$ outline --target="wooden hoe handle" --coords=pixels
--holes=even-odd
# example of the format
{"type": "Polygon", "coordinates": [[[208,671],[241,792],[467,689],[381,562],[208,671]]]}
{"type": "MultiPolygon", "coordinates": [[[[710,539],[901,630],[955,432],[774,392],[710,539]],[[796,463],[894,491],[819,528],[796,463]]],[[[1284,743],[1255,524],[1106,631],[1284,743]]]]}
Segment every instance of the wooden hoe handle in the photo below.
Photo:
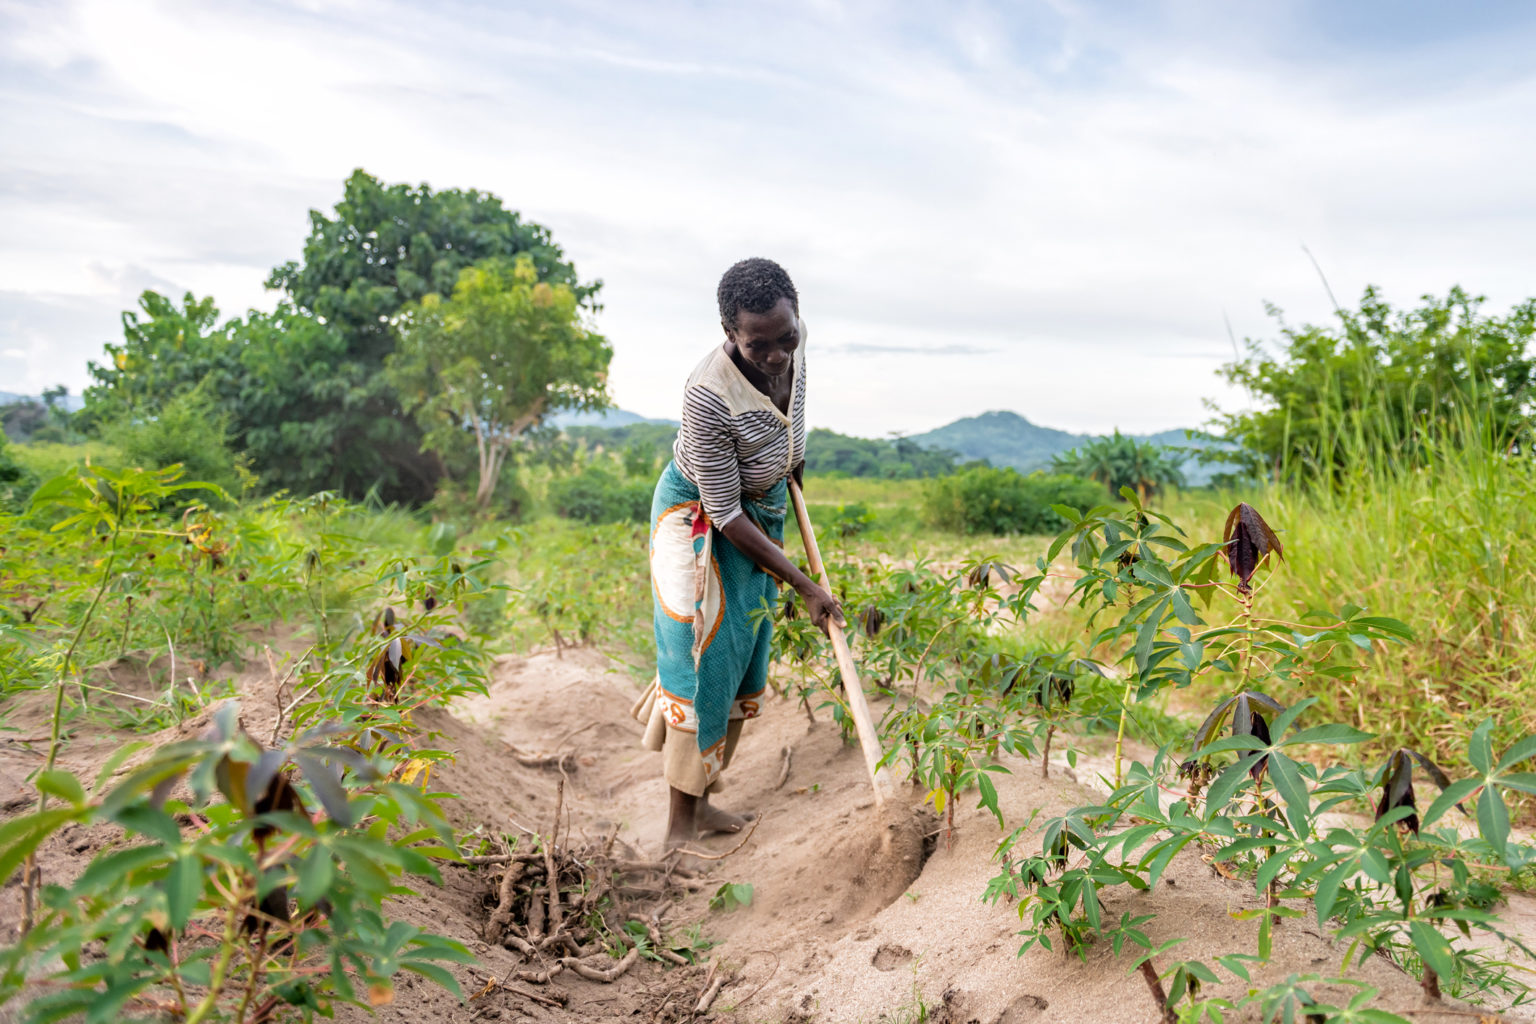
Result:
{"type": "MultiPolygon", "coordinates": [[[[846,698],[851,711],[878,807],[883,808],[888,795],[888,773],[879,763],[883,755],[880,743],[845,634],[834,622],[828,621],[828,631],[842,676],[846,698]]],[[[791,477],[789,484],[797,521],[812,573],[830,591],[830,586],[799,484],[791,477]]]]}

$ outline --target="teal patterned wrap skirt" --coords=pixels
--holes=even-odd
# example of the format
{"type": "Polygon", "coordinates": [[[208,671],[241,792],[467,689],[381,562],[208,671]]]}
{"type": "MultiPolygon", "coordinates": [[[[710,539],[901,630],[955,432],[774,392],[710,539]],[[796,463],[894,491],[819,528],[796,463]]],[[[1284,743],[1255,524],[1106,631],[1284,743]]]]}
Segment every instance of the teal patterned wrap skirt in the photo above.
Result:
{"type": "MultiPolygon", "coordinates": [[[[708,782],[713,783],[722,769],[727,721],[758,716],[767,682],[773,631],[772,617],[752,617],[757,608],[776,606],[778,581],[727,540],[705,517],[698,489],[670,462],[659,479],[653,498],[650,551],[658,673],[656,700],[669,729],[695,733],[708,782]]],[[[782,479],[763,496],[743,497],[743,511],[776,543],[782,546],[788,484],[782,479]]]]}

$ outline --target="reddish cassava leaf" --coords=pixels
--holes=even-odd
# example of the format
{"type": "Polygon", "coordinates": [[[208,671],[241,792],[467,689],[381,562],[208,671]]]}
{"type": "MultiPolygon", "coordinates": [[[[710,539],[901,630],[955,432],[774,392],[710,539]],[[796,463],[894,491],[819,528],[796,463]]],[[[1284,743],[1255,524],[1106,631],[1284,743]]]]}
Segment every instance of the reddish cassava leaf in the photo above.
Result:
{"type": "Polygon", "coordinates": [[[1405,807],[1412,809],[1413,813],[1401,821],[1402,826],[1415,834],[1420,830],[1413,785],[1413,764],[1406,750],[1399,749],[1392,754],[1388,760],[1383,778],[1381,793],[1375,816],[1377,820],[1396,808],[1405,807]]]}
{"type": "MultiPolygon", "coordinates": [[[[1420,826],[1413,783],[1415,763],[1442,792],[1451,785],[1451,780],[1443,770],[1430,759],[1414,750],[1403,748],[1394,752],[1389,758],[1383,770],[1381,794],[1375,816],[1377,820],[1398,807],[1412,808],[1414,812],[1400,823],[1411,832],[1418,833],[1420,826]]],[[[1458,804],[1457,809],[1468,816],[1465,808],[1458,804]]]]}
{"type": "Polygon", "coordinates": [[[1240,502],[1229,514],[1224,527],[1223,540],[1226,545],[1224,552],[1233,574],[1239,578],[1239,590],[1247,591],[1258,567],[1271,552],[1283,558],[1283,547],[1278,537],[1256,510],[1245,502],[1240,502]]]}

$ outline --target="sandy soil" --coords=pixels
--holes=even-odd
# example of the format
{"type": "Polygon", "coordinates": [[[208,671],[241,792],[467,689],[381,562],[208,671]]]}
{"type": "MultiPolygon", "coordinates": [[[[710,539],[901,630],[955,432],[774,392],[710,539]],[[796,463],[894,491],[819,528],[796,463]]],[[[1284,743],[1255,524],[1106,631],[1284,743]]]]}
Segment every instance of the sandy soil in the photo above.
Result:
{"type": "MultiPolygon", "coordinates": [[[[878,824],[859,751],[842,743],[831,721],[809,722],[799,706],[772,699],[763,718],[750,723],[718,804],[762,817],[756,832],[739,850],[711,865],[708,885],[667,909],[662,926],[673,936],[694,923],[715,945],[709,954],[728,979],[709,1016],[716,1020],[998,1024],[1059,1021],[1152,1022],[1158,1017],[1144,983],[1106,948],[1091,949],[1086,960],[1036,948],[1019,958],[1016,908],[981,902],[999,832],[994,818],[965,802],[952,844],[938,843],[914,882],[892,900],[869,870],[864,850],[878,824]],[[710,911],[707,896],[725,881],[753,883],[753,904],[733,911],[710,911]],[[791,751],[789,778],[777,789],[786,750],[791,751]]],[[[489,694],[419,718],[458,759],[434,772],[432,789],[460,794],[452,812],[458,826],[507,833],[550,830],[560,770],[519,765],[508,747],[527,753],[577,752],[565,789],[563,815],[571,844],[618,829],[619,841],[640,855],[660,855],[666,798],[659,757],[639,748],[640,727],[627,716],[637,685],[594,650],[565,650],[497,661],[489,694]]],[[[539,992],[537,985],[494,986],[464,1004],[420,980],[403,982],[394,1003],[375,1013],[383,1021],[594,1021],[621,1018],[660,1022],[687,1019],[706,982],[704,965],[670,968],[644,960],[611,986],[565,976],[551,982],[569,997],[566,1007],[549,1007],[518,991],[539,992]]],[[[1157,914],[1148,931],[1156,942],[1183,936],[1179,958],[1253,951],[1256,925],[1233,916],[1256,905],[1251,884],[1223,879],[1193,851],[1185,852],[1152,893],[1112,893],[1105,911],[1157,914]]],[[[456,970],[468,996],[523,964],[520,956],[480,938],[495,896],[496,869],[449,867],[442,887],[399,902],[395,914],[464,941],[483,959],[478,968],[456,970]]],[[[1008,820],[1021,823],[1038,807],[1047,816],[1096,797],[1059,770],[1043,781],[1035,765],[1018,765],[998,786],[1008,820]]],[[[1342,953],[1304,917],[1277,930],[1272,965],[1254,975],[1260,986],[1296,973],[1336,971],[1342,953]]],[[[1424,1008],[1416,981],[1378,957],[1351,973],[1384,991],[1379,1005],[1422,1022],[1476,1020],[1478,1016],[1424,1008]]],[[[265,740],[279,703],[266,665],[253,662],[238,681],[248,728],[265,740]]],[[[44,850],[44,870],[56,879],[79,871],[102,838],[75,829],[44,850]]],[[[0,807],[25,795],[36,755],[0,744],[0,807]]],[[[125,736],[82,736],[64,758],[76,770],[88,769],[125,736]]],[[[19,912],[15,880],[0,893],[0,927],[13,927],[19,912]]],[[[737,837],[713,837],[699,846],[721,853],[737,845],[737,837]]],[[[200,727],[196,719],[153,739],[165,740],[200,727]]],[[[1317,988],[1316,998],[1344,1000],[1346,993],[1317,988]]],[[[21,707],[10,724],[28,722],[31,713],[21,707]]],[[[362,1021],[367,1013],[347,1010],[339,1018],[362,1021]]],[[[903,800],[920,796],[903,786],[903,800]]]]}

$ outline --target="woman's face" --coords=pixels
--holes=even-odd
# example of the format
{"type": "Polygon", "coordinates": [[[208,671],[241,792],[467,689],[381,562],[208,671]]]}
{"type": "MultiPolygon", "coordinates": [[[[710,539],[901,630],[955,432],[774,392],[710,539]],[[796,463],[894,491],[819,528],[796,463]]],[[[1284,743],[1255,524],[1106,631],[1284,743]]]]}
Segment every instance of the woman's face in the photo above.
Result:
{"type": "Polygon", "coordinates": [[[743,357],[750,365],[768,377],[779,377],[793,366],[793,356],[799,344],[798,317],[793,303],[787,298],[781,298],[773,308],[765,313],[754,313],[743,310],[737,313],[737,326],[734,331],[727,329],[727,334],[743,357]]]}

